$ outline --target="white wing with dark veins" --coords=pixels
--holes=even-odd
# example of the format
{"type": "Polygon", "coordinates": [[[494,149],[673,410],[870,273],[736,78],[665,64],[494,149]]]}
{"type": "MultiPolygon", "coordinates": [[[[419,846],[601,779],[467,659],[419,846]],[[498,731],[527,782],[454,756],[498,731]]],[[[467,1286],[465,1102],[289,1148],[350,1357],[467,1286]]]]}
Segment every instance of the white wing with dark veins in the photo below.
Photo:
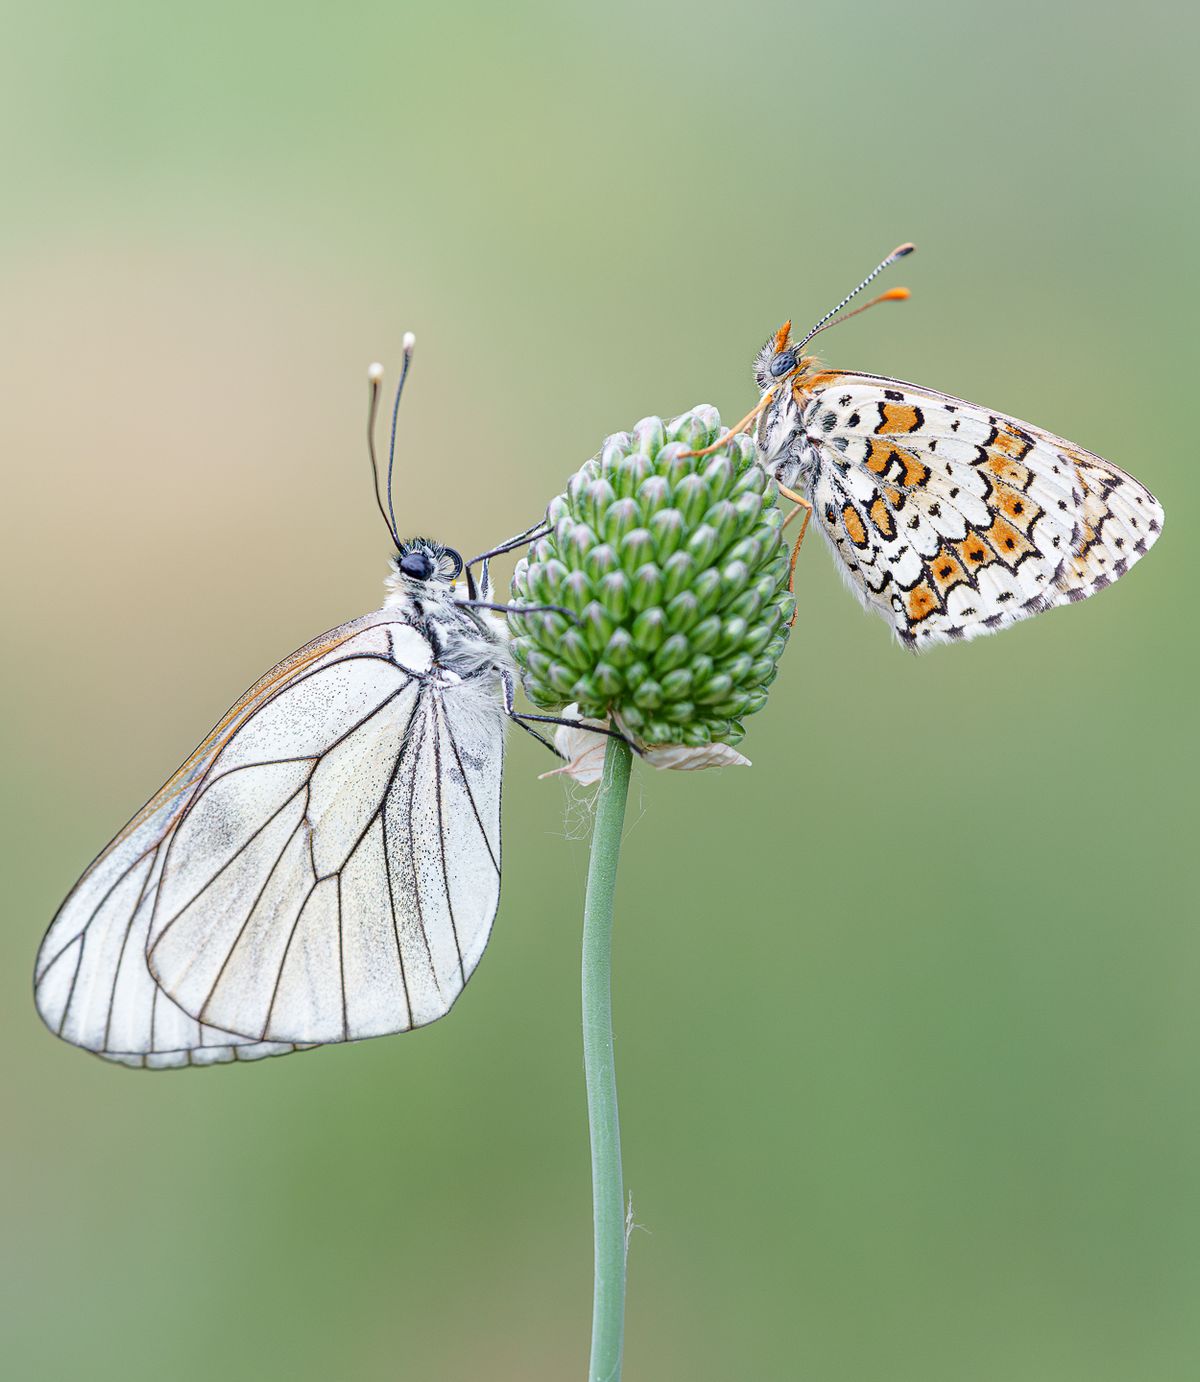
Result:
{"type": "Polygon", "coordinates": [[[432,1021],[448,1011],[482,954],[498,904],[503,710],[494,676],[460,678],[435,664],[429,641],[390,609],[333,630],[279,665],[243,697],[158,795],[97,859],[62,906],[39,953],[35,984],[39,1010],[49,1026],[67,1040],[126,1064],[158,1066],[255,1058],[316,1044],[397,1032],[432,1021]]]}

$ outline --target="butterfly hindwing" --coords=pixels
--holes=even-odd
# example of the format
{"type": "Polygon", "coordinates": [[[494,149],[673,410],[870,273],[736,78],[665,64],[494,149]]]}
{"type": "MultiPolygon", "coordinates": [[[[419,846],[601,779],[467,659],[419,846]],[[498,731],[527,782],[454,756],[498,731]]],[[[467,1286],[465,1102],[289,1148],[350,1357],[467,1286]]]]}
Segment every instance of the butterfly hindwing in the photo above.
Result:
{"type": "Polygon", "coordinates": [[[1074,459],[1083,497],[1080,521],[1082,532],[1070,565],[1071,583],[1066,592],[1071,600],[1083,599],[1122,576],[1156,541],[1164,520],[1161,507],[1144,486],[1107,461],[1064,443],[1065,452],[1074,459]]]}
{"type": "Polygon", "coordinates": [[[401,1031],[433,1021],[448,1011],[483,952],[498,902],[502,711],[493,686],[443,678],[436,666],[416,667],[353,648],[283,691],[268,712],[279,724],[248,725],[217,761],[181,823],[168,854],[149,941],[149,967],[161,986],[189,1013],[253,1040],[303,1043],[344,1041],[401,1031]],[[279,734],[286,725],[306,725],[305,734],[279,734]]]}
{"type": "Polygon", "coordinates": [[[1123,574],[1150,546],[1161,529],[1162,510],[1147,489],[1109,463],[1038,428],[950,396],[882,377],[825,371],[798,377],[793,391],[792,456],[801,458],[800,473],[808,477],[815,516],[851,586],[865,606],[882,612],[902,640],[915,648],[989,632],[1058,604],[1084,598],[1123,574]]]}
{"type": "Polygon", "coordinates": [[[166,849],[183,814],[213,762],[238,731],[289,679],[326,657],[368,620],[360,620],[324,635],[283,661],[244,694],[154,797],[96,858],[61,906],[39,950],[35,971],[35,997],[40,1015],[56,1035],[103,1056],[128,1065],[158,1067],[248,1059],[288,1052],[294,1047],[255,1043],[198,1022],[181,1010],[157,987],[144,961],[149,925],[160,884],[166,849]]]}
{"type": "Polygon", "coordinates": [[[439,674],[428,639],[398,614],[385,610],[335,629],[292,655],[247,692],[164,787],[97,858],[61,907],[39,951],[34,986],[39,1012],[54,1032],[109,1059],[141,1067],[207,1063],[279,1054],[318,1042],[404,1029],[446,1012],[482,952],[498,898],[500,736],[496,689],[479,680],[439,674]],[[445,753],[455,762],[440,778],[430,770],[430,756],[445,753]],[[261,1021],[263,984],[271,983],[273,1025],[261,1021]],[[415,949],[405,991],[398,961],[415,949]],[[187,937],[194,953],[172,944],[169,936],[187,937]],[[342,925],[348,904],[356,923],[342,925]]]}

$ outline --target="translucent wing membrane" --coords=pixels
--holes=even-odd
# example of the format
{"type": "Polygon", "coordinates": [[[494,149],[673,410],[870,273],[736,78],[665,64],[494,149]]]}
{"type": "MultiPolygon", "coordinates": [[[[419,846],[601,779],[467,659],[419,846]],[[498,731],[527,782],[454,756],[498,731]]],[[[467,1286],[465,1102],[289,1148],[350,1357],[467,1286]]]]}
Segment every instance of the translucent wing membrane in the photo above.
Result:
{"type": "Polygon", "coordinates": [[[850,585],[865,606],[883,613],[902,640],[915,647],[987,633],[1056,605],[1086,598],[1124,574],[1152,545],[1162,528],[1162,509],[1147,489],[1109,462],[1031,425],[933,391],[882,377],[826,372],[796,386],[799,448],[817,519],[850,585]]]}
{"type": "Polygon", "coordinates": [[[37,1006],[47,1024],[65,1039],[126,1064],[158,1066],[258,1058],[312,1045],[401,1031],[433,1020],[448,1011],[482,954],[498,904],[503,710],[491,676],[459,677],[436,664],[428,639],[390,610],[335,629],[288,659],[248,692],[157,796],[97,859],[61,908],[41,948],[36,973],[37,1006]]]}

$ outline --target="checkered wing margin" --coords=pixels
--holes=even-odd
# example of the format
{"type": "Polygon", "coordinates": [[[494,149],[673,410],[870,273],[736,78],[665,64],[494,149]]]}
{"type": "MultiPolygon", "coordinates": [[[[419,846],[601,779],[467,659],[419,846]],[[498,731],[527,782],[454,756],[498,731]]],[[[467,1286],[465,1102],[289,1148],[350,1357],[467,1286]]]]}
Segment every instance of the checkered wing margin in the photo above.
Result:
{"type": "Polygon", "coordinates": [[[1085,599],[1124,574],[1156,541],[1164,519],[1161,506],[1144,486],[1109,462],[1043,430],[959,399],[885,377],[828,371],[797,384],[800,425],[815,458],[809,493],[818,523],[850,585],[865,607],[882,613],[904,643],[914,648],[988,633],[1056,605],[1085,599]]]}

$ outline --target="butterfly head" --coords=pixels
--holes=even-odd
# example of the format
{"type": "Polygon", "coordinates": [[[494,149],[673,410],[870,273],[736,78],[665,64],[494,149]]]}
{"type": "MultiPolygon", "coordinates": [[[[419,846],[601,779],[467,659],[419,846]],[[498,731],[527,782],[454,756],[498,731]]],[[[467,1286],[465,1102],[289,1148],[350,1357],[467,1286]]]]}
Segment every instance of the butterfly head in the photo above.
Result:
{"type": "Polygon", "coordinates": [[[759,352],[755,362],[755,376],[760,391],[779,385],[795,371],[801,362],[798,351],[790,342],[791,322],[789,321],[770,337],[759,352]]]}
{"type": "Polygon", "coordinates": [[[906,300],[909,296],[908,288],[892,288],[844,316],[839,316],[843,309],[884,270],[897,260],[910,254],[916,246],[906,242],[895,249],[850,293],[836,306],[828,312],[796,343],[791,342],[791,320],[787,321],[768,340],[758,354],[755,364],[756,380],[761,392],[780,385],[797,371],[812,363],[813,358],[802,355],[804,348],[813,337],[831,326],[848,320],[881,302],[906,300]]]}
{"type": "Polygon", "coordinates": [[[429,539],[416,537],[401,542],[392,560],[396,575],[416,588],[428,593],[431,588],[451,586],[463,568],[463,560],[459,553],[429,539]]]}

